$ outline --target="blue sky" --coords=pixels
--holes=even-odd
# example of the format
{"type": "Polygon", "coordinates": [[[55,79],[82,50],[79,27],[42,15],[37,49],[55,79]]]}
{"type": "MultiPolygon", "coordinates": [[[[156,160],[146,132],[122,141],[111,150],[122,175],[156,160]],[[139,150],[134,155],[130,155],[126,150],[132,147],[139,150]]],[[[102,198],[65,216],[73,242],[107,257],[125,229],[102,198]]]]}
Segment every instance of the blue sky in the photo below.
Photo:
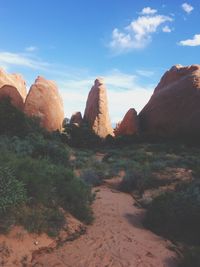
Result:
{"type": "Polygon", "coordinates": [[[138,1],[128,0],[43,0],[0,0],[0,65],[9,72],[20,72],[26,80],[28,89],[38,75],[40,75],[56,81],[64,101],[66,117],[70,117],[72,113],[79,110],[83,112],[87,96],[95,78],[99,76],[104,77],[108,92],[110,114],[113,122],[121,120],[127,110],[133,106],[138,112],[144,106],[163,73],[173,65],[178,64],[187,65],[200,63],[200,0],[187,1],[177,0],[170,1],[160,0],[142,0],[138,1]]]}

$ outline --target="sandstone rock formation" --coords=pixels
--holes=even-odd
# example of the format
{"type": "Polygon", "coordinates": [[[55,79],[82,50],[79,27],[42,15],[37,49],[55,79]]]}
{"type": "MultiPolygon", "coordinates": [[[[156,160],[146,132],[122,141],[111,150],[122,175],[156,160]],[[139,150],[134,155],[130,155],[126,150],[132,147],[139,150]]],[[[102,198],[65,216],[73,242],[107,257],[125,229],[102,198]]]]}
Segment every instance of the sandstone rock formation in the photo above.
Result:
{"type": "Polygon", "coordinates": [[[175,65],[170,70],[165,73],[155,90],[150,100],[140,113],[139,116],[141,131],[149,136],[170,137],[186,138],[191,137],[198,137],[200,133],[200,120],[199,122],[200,114],[200,65],[193,65],[185,67],[179,65],[175,65]]]}
{"type": "Polygon", "coordinates": [[[70,120],[70,124],[77,124],[79,126],[82,124],[83,120],[81,112],[76,112],[74,113],[73,113],[70,120]]]}
{"type": "Polygon", "coordinates": [[[128,111],[125,115],[123,119],[117,126],[114,132],[116,136],[131,135],[137,134],[139,130],[138,125],[138,120],[137,113],[134,108],[132,108],[128,110],[128,111]]]}
{"type": "Polygon", "coordinates": [[[60,96],[57,88],[55,83],[52,81],[47,80],[42,77],[38,77],[35,81],[35,82],[31,87],[25,102],[25,106],[24,110],[27,115],[39,117],[41,121],[41,125],[50,131],[61,130],[63,121],[64,119],[64,112],[62,100],[60,96]]]}
{"type": "Polygon", "coordinates": [[[3,99],[8,98],[10,99],[10,103],[15,107],[23,111],[24,107],[24,104],[23,99],[16,87],[9,85],[5,85],[0,88],[0,102],[2,98],[3,99]]]}
{"type": "Polygon", "coordinates": [[[8,97],[11,99],[11,103],[16,107],[22,110],[23,110],[24,104],[25,99],[27,94],[26,89],[26,84],[21,75],[17,74],[7,74],[4,70],[0,69],[0,99],[2,99],[6,97],[8,97]]]}
{"type": "Polygon", "coordinates": [[[104,138],[108,135],[113,135],[113,131],[110,120],[108,110],[107,95],[105,86],[102,79],[96,79],[94,85],[91,89],[89,93],[86,105],[84,116],[84,120],[88,123],[91,128],[99,137],[104,138]]]}

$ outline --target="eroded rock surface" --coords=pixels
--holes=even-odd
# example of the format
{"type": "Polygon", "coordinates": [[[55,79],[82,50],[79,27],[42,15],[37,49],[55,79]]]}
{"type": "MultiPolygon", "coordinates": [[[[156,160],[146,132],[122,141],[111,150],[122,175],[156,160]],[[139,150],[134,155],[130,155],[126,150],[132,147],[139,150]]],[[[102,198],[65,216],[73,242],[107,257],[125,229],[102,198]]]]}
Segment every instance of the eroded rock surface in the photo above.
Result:
{"type": "Polygon", "coordinates": [[[39,76],[31,87],[25,102],[25,106],[24,110],[27,115],[30,116],[34,116],[39,117],[41,121],[41,125],[50,131],[61,130],[63,121],[64,119],[64,112],[63,103],[60,95],[59,94],[56,84],[52,81],[47,80],[42,77],[39,76]]]}
{"type": "Polygon", "coordinates": [[[125,115],[123,119],[117,126],[114,132],[116,136],[131,135],[133,135],[138,134],[139,130],[138,125],[138,119],[136,110],[133,108],[132,108],[128,110],[128,111],[125,115]]]}
{"type": "Polygon", "coordinates": [[[168,137],[168,138],[175,137],[179,138],[198,137],[200,133],[200,124],[199,120],[200,116],[200,65],[193,65],[185,67],[179,65],[175,65],[163,75],[150,100],[140,113],[139,117],[141,129],[143,133],[151,136],[168,137]]]}
{"type": "Polygon", "coordinates": [[[91,128],[99,137],[104,138],[109,135],[113,135],[113,131],[110,120],[108,109],[108,105],[106,89],[102,79],[101,80],[100,78],[95,80],[95,84],[94,85],[91,89],[89,93],[86,105],[84,116],[84,120],[88,123],[91,128]]]}
{"type": "Polygon", "coordinates": [[[12,104],[16,107],[22,110],[23,110],[24,106],[24,102],[27,94],[26,88],[26,84],[23,78],[20,74],[9,74],[4,71],[5,70],[0,69],[0,99],[2,99],[8,97],[10,98],[12,104]]]}

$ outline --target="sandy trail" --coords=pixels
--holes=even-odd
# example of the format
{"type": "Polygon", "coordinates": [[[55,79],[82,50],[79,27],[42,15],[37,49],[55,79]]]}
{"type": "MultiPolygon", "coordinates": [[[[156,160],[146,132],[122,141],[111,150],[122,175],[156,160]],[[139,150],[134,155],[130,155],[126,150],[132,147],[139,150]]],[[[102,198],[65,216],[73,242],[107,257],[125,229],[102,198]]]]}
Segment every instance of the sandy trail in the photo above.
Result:
{"type": "Polygon", "coordinates": [[[34,262],[32,266],[65,267],[129,267],[172,267],[176,266],[175,259],[175,254],[167,248],[169,241],[166,241],[147,230],[143,228],[140,222],[143,215],[144,211],[133,206],[133,200],[130,195],[114,190],[107,185],[103,185],[98,188],[97,196],[93,206],[94,213],[96,218],[92,226],[89,226],[86,234],[74,241],[66,244],[52,253],[47,255],[40,255],[34,262]]]}

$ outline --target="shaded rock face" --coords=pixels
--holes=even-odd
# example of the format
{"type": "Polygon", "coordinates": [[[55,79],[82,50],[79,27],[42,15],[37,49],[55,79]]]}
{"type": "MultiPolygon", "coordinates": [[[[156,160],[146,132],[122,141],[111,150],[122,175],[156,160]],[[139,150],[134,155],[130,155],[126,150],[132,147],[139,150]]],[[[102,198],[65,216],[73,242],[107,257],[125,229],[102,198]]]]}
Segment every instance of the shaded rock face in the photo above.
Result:
{"type": "Polygon", "coordinates": [[[175,65],[170,70],[165,73],[155,90],[150,100],[140,113],[139,116],[141,131],[145,134],[152,136],[166,137],[170,138],[171,137],[197,137],[200,133],[200,120],[199,122],[200,114],[200,65],[194,65],[186,67],[182,67],[181,65],[175,65]]]}
{"type": "Polygon", "coordinates": [[[22,112],[24,109],[24,104],[23,99],[16,87],[14,87],[9,85],[5,85],[0,88],[0,102],[3,99],[8,98],[10,99],[10,103],[15,107],[21,110],[22,112]]]}
{"type": "Polygon", "coordinates": [[[91,89],[89,93],[87,101],[84,115],[84,119],[95,133],[97,135],[102,138],[104,138],[108,135],[113,135],[113,131],[110,120],[108,110],[108,106],[106,88],[104,84],[102,79],[96,79],[94,85],[91,89]]]}
{"type": "Polygon", "coordinates": [[[80,126],[82,124],[83,120],[81,112],[74,112],[76,113],[72,114],[70,121],[70,124],[76,124],[80,126]]]}
{"type": "Polygon", "coordinates": [[[21,75],[17,74],[8,74],[4,71],[1,68],[0,71],[0,99],[2,99],[6,97],[9,97],[11,101],[11,104],[20,109],[23,110],[24,106],[25,99],[27,94],[26,88],[26,84],[21,75]]]}
{"type": "Polygon", "coordinates": [[[123,119],[117,126],[114,132],[116,136],[131,135],[133,135],[138,134],[139,130],[138,125],[138,120],[137,113],[134,108],[132,108],[128,110],[128,111],[125,115],[123,119]]]}
{"type": "Polygon", "coordinates": [[[35,82],[31,87],[25,102],[25,106],[24,110],[27,115],[30,116],[34,116],[39,117],[41,121],[41,125],[49,131],[61,130],[63,121],[64,119],[64,112],[63,103],[55,83],[52,81],[47,80],[42,77],[38,77],[35,82]]]}

